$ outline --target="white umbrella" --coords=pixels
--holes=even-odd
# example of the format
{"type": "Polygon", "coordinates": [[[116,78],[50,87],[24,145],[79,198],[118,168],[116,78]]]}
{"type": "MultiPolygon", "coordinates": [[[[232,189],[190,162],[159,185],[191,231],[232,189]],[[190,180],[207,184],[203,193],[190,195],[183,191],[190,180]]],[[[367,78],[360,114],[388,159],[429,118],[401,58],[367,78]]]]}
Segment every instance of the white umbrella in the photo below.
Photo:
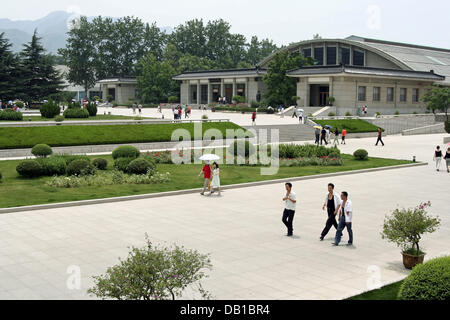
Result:
{"type": "Polygon", "coordinates": [[[304,109],[298,109],[299,111],[304,112],[304,109]]]}
{"type": "Polygon", "coordinates": [[[219,160],[220,158],[220,157],[214,154],[206,154],[199,158],[199,159],[203,161],[210,161],[219,160]]]}

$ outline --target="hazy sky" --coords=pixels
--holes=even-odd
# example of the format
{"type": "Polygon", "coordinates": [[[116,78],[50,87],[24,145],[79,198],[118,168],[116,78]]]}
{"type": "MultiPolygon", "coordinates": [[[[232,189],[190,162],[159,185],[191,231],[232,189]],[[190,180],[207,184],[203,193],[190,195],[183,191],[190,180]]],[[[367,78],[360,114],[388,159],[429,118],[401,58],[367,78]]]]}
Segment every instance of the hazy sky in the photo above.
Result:
{"type": "Polygon", "coordinates": [[[312,38],[313,34],[318,33],[324,38],[343,38],[352,34],[379,39],[450,48],[450,0],[444,0],[326,0],[317,1],[285,0],[112,0],[44,0],[34,1],[17,0],[11,1],[1,0],[0,18],[9,18],[14,20],[37,19],[57,10],[72,11],[91,16],[101,15],[117,17],[127,15],[133,15],[149,22],[155,21],[160,26],[174,26],[194,18],[202,18],[206,20],[221,18],[231,23],[233,32],[244,34],[248,38],[253,35],[263,38],[270,38],[280,45],[312,38]]]}

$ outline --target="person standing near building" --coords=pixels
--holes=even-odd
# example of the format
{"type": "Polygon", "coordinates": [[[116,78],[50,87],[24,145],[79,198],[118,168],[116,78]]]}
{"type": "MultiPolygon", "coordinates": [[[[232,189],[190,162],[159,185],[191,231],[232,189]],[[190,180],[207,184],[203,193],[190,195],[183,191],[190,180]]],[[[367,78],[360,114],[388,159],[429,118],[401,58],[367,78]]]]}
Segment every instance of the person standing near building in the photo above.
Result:
{"type": "Polygon", "coordinates": [[[174,120],[177,120],[178,118],[178,109],[177,108],[173,108],[174,120]]]}
{"type": "Polygon", "coordinates": [[[138,107],[139,115],[143,114],[142,113],[142,108],[143,108],[142,104],[139,104],[138,107]]]}
{"type": "Polygon", "coordinates": [[[326,139],[327,133],[327,132],[324,127],[323,129],[322,127],[321,134],[320,144],[321,146],[324,141],[326,146],[327,144],[328,146],[328,143],[326,139]]]}
{"type": "Polygon", "coordinates": [[[450,168],[449,170],[450,164],[450,147],[448,147],[445,155],[444,158],[446,160],[446,164],[447,172],[450,173],[450,168]]]}
{"type": "Polygon", "coordinates": [[[296,118],[297,116],[297,108],[295,105],[293,108],[293,113],[292,118],[296,118]]]}
{"type": "Polygon", "coordinates": [[[333,142],[333,146],[335,146],[339,145],[339,130],[336,126],[334,133],[335,137],[333,142]]]}
{"type": "Polygon", "coordinates": [[[321,133],[319,128],[315,128],[315,144],[319,145],[320,143],[320,133],[321,133]]]}
{"type": "Polygon", "coordinates": [[[328,217],[325,228],[323,230],[320,237],[320,241],[323,241],[325,237],[329,232],[333,225],[337,231],[338,225],[336,220],[336,216],[339,211],[341,203],[341,199],[340,199],[339,195],[334,192],[335,185],[331,183],[328,186],[328,193],[325,199],[322,209],[323,210],[327,209],[328,217]]]}
{"type": "Polygon", "coordinates": [[[344,126],[341,134],[342,138],[342,140],[341,144],[345,144],[344,145],[346,144],[345,140],[347,135],[347,131],[344,126]]]}
{"type": "Polygon", "coordinates": [[[289,237],[293,236],[293,222],[296,209],[296,206],[297,200],[295,192],[292,191],[292,184],[290,183],[286,183],[285,186],[286,190],[286,194],[283,200],[285,203],[285,209],[283,213],[282,221],[287,228],[287,236],[289,237]]]}
{"type": "Polygon", "coordinates": [[[340,212],[338,228],[335,239],[333,243],[334,246],[338,246],[341,241],[342,236],[342,232],[346,227],[349,235],[349,239],[348,244],[349,246],[353,245],[352,217],[353,210],[351,201],[348,197],[348,193],[344,191],[341,194],[341,200],[342,200],[339,212],[340,212]]]}
{"type": "MultiPolygon", "coordinates": [[[[439,145],[438,147],[437,145],[436,151],[435,149],[433,160],[435,161],[436,169],[438,172],[440,171],[441,161],[443,157],[442,152],[439,145]]],[[[448,150],[447,151],[448,153],[448,150]]],[[[448,167],[447,168],[448,170],[448,167]]]]}
{"type": "Polygon", "coordinates": [[[251,118],[252,120],[252,126],[256,126],[256,113],[255,110],[252,114],[251,118]]]}
{"type": "Polygon", "coordinates": [[[211,188],[210,184],[211,180],[211,168],[209,162],[210,161],[206,161],[204,166],[202,170],[199,174],[198,177],[200,177],[203,173],[204,177],[204,182],[203,191],[199,194],[204,195],[207,188],[209,190],[211,194],[211,188]]]}
{"type": "Polygon", "coordinates": [[[299,121],[302,125],[303,123],[303,111],[301,110],[299,110],[298,119],[299,117],[299,121]]]}
{"type": "Polygon", "coordinates": [[[213,164],[212,178],[211,187],[211,194],[212,194],[216,191],[213,189],[217,188],[218,192],[218,196],[221,196],[220,177],[220,171],[219,166],[215,161],[213,164]]]}
{"type": "Polygon", "coordinates": [[[375,146],[378,146],[378,143],[381,142],[383,147],[385,145],[382,139],[382,134],[383,132],[381,128],[378,128],[377,139],[377,141],[375,146]]]}
{"type": "Polygon", "coordinates": [[[132,106],[133,114],[136,114],[136,107],[137,107],[135,102],[134,104],[133,102],[132,106]]]}

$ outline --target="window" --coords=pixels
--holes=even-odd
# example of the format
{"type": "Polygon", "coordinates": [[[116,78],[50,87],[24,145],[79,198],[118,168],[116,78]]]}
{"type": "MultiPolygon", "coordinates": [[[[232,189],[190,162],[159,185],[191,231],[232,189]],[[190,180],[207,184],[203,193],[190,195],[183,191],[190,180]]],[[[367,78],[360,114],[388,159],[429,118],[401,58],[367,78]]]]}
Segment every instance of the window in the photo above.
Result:
{"type": "Polygon", "coordinates": [[[311,57],[311,49],[309,48],[305,49],[303,49],[303,57],[311,57]]]}
{"type": "Polygon", "coordinates": [[[366,101],[366,87],[364,86],[359,86],[358,89],[358,101],[366,101]]]}
{"type": "Polygon", "coordinates": [[[353,50],[353,65],[356,66],[364,66],[364,52],[362,52],[357,50],[353,50]]]}
{"type": "Polygon", "coordinates": [[[400,102],[406,102],[407,100],[407,89],[405,88],[400,88],[400,102]]]}
{"type": "Polygon", "coordinates": [[[316,65],[323,65],[324,61],[324,48],[322,47],[317,47],[319,48],[314,48],[314,58],[316,61],[316,65]]]}
{"type": "Polygon", "coordinates": [[[350,63],[350,49],[348,48],[340,48],[340,63],[344,64],[345,65],[349,65],[350,63]]]}
{"type": "Polygon", "coordinates": [[[380,101],[380,94],[381,88],[379,87],[374,87],[373,90],[373,101],[380,101]]]}
{"type": "Polygon", "coordinates": [[[418,88],[414,88],[413,90],[412,101],[415,102],[419,102],[419,90],[418,88]]]}
{"type": "Polygon", "coordinates": [[[394,100],[394,88],[392,87],[388,87],[387,90],[387,102],[393,102],[394,100]]]}
{"type": "Polygon", "coordinates": [[[336,47],[327,47],[327,65],[336,65],[337,63],[337,56],[336,47]]]}

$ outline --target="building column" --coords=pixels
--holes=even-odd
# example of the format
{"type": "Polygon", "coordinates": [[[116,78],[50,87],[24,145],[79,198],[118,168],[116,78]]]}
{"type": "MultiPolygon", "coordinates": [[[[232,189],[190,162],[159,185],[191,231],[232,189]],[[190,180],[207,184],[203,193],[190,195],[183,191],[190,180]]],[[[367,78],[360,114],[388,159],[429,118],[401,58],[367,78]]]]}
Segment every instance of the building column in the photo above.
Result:
{"type": "Polygon", "coordinates": [[[336,64],[340,64],[341,61],[339,55],[339,50],[340,46],[339,48],[339,43],[337,43],[336,48],[336,64]]]}
{"type": "Polygon", "coordinates": [[[201,89],[200,80],[197,80],[197,104],[200,105],[201,101],[201,89]]]}
{"type": "Polygon", "coordinates": [[[249,78],[246,78],[245,87],[245,97],[247,101],[247,104],[250,105],[249,88],[249,78]]]}
{"type": "Polygon", "coordinates": [[[350,61],[349,65],[353,66],[353,46],[350,46],[350,61]]]}
{"type": "Polygon", "coordinates": [[[233,98],[233,97],[237,95],[237,89],[236,78],[233,78],[233,88],[232,92],[233,90],[232,96],[232,100],[233,98]]]}
{"type": "Polygon", "coordinates": [[[305,97],[304,108],[309,107],[310,101],[310,94],[309,79],[307,78],[306,77],[304,81],[305,83],[305,97]]]}
{"type": "MultiPolygon", "coordinates": [[[[188,95],[186,100],[187,104],[191,104],[192,95],[191,88],[190,80],[187,80],[187,84],[188,88],[187,91],[187,95],[188,95]]],[[[179,99],[182,100],[182,98],[179,99]]]]}
{"type": "Polygon", "coordinates": [[[323,46],[324,50],[323,59],[324,59],[323,62],[323,66],[326,66],[327,64],[327,45],[328,44],[324,43],[324,48],[323,46]]]}
{"type": "Polygon", "coordinates": [[[212,90],[211,86],[212,87],[210,82],[208,80],[208,99],[207,104],[209,105],[211,103],[212,97],[212,90]]]}
{"type": "Polygon", "coordinates": [[[220,96],[223,97],[225,96],[225,83],[223,77],[221,80],[221,85],[220,96]]]}

